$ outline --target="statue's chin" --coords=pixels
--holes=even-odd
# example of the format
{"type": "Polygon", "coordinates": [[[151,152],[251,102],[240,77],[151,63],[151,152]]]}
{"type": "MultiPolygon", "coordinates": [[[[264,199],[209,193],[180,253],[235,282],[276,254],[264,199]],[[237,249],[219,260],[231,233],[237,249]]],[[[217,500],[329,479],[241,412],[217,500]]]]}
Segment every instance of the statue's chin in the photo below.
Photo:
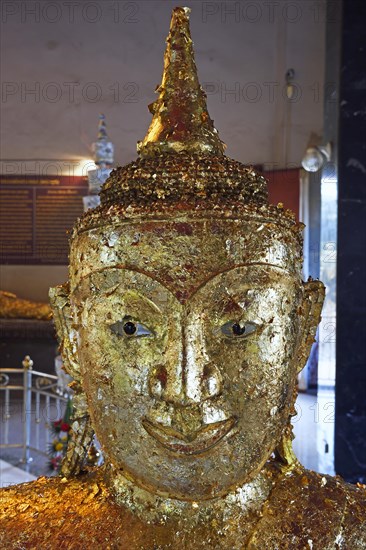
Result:
{"type": "MultiPolygon", "coordinates": [[[[157,497],[173,499],[190,502],[215,499],[223,497],[234,491],[245,484],[253,481],[261,470],[268,459],[264,458],[260,463],[252,464],[250,468],[231,473],[230,482],[226,484],[224,482],[226,476],[222,474],[213,483],[204,478],[203,474],[195,477],[187,475],[182,479],[171,474],[163,479],[158,476],[155,480],[150,472],[135,472],[130,469],[114,463],[110,472],[109,479],[115,491],[120,492],[124,491],[127,486],[131,489],[143,490],[157,497]]],[[[165,470],[163,463],[161,471],[165,470]]]]}
{"type": "Polygon", "coordinates": [[[281,435],[280,425],[273,426],[270,433],[261,434],[259,441],[256,432],[245,430],[240,422],[234,416],[199,429],[194,433],[183,433],[172,427],[163,428],[155,422],[149,422],[144,416],[144,428],[131,436],[130,431],[128,437],[121,432],[114,441],[108,443],[108,438],[103,439],[104,432],[100,433],[98,438],[103,446],[106,457],[106,464],[112,464],[110,482],[114,487],[113,474],[117,477],[123,486],[124,478],[131,488],[139,488],[157,496],[185,501],[207,500],[224,496],[254,479],[262,469],[276,447],[281,435]]]}

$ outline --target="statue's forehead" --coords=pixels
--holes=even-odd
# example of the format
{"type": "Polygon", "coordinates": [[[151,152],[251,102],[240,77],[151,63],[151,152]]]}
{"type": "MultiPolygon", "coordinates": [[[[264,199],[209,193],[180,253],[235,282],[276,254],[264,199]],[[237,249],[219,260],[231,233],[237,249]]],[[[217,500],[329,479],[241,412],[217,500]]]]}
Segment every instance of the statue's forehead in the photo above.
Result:
{"type": "MultiPolygon", "coordinates": [[[[219,273],[212,274],[209,278],[201,281],[195,286],[186,287],[183,293],[181,285],[166,284],[166,281],[142,272],[121,267],[107,268],[100,271],[91,273],[83,279],[74,292],[79,296],[102,295],[108,296],[117,290],[128,297],[131,290],[137,291],[140,296],[151,297],[155,295],[161,297],[165,294],[178,301],[182,304],[189,301],[199,293],[211,292],[222,293],[232,297],[237,289],[241,293],[254,288],[264,288],[270,286],[280,286],[292,284],[297,282],[293,274],[280,268],[262,264],[248,264],[241,266],[237,266],[219,273]]],[[[133,294],[134,300],[137,295],[133,294]]]]}
{"type": "Polygon", "coordinates": [[[118,267],[144,273],[162,284],[181,300],[185,300],[201,286],[218,274],[241,265],[249,264],[259,264],[274,266],[297,275],[299,274],[301,255],[297,241],[290,235],[274,224],[254,222],[240,222],[240,220],[202,220],[181,222],[142,222],[138,224],[124,224],[119,227],[101,228],[82,233],[73,240],[70,255],[70,286],[73,291],[84,278],[93,272],[101,271],[109,267],[118,267]]]}

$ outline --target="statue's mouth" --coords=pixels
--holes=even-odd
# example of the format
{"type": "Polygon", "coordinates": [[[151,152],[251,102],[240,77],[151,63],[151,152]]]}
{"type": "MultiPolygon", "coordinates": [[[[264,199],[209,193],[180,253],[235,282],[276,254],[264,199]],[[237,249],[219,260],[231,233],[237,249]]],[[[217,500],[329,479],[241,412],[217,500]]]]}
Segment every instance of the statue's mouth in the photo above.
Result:
{"type": "Polygon", "coordinates": [[[202,453],[210,449],[219,443],[233,428],[237,421],[234,417],[221,421],[204,425],[198,430],[190,433],[186,435],[175,429],[169,426],[165,426],[159,423],[157,424],[152,422],[145,417],[142,422],[145,429],[149,434],[166,448],[173,452],[188,455],[193,455],[202,453]]]}

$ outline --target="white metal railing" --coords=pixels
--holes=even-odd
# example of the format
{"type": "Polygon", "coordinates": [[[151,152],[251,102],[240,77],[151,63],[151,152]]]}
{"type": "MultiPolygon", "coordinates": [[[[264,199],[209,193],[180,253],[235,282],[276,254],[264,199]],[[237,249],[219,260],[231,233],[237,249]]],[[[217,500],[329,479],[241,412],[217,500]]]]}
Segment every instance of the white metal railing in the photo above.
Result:
{"type": "Polygon", "coordinates": [[[51,441],[51,433],[49,427],[53,421],[62,418],[68,400],[71,396],[71,389],[69,395],[59,389],[58,376],[48,374],[33,370],[33,361],[27,355],[22,362],[23,368],[16,369],[10,368],[0,368],[0,404],[2,411],[1,418],[3,429],[2,443],[0,441],[0,449],[21,448],[22,452],[21,462],[26,464],[32,460],[31,455],[31,450],[48,457],[48,451],[51,441]],[[15,392],[22,392],[21,406],[19,411],[22,427],[21,433],[19,433],[19,441],[9,443],[9,430],[11,421],[16,421],[16,415],[11,407],[15,404],[11,399],[15,392]],[[40,441],[40,430],[43,418],[45,435],[44,446],[40,441]],[[11,383],[11,378],[18,379],[20,374],[22,378],[22,383],[11,383]]]}

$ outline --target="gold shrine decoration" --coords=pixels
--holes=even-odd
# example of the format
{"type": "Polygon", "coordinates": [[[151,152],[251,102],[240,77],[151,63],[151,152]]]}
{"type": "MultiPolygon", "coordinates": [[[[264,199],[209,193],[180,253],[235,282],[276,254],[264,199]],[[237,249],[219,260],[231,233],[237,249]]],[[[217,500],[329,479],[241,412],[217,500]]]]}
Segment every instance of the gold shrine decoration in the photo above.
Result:
{"type": "Polygon", "coordinates": [[[20,298],[11,292],[0,291],[0,318],[7,319],[27,319],[50,320],[52,317],[52,313],[50,305],[48,303],[36,302],[20,298]]]}

